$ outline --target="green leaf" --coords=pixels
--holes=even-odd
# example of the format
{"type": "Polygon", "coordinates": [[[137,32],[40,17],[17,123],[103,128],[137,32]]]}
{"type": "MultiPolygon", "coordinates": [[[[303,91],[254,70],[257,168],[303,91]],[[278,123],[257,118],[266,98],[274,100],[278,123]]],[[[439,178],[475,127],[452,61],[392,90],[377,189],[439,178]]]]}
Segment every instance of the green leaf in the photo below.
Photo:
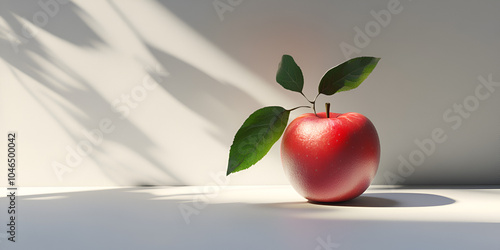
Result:
{"type": "Polygon", "coordinates": [[[272,146],[281,136],[286,128],[290,112],[291,111],[277,106],[271,106],[262,108],[256,111],[249,116],[237,132],[234,138],[230,151],[228,164],[227,175],[246,169],[253,165],[265,156],[272,146]]]}
{"type": "Polygon", "coordinates": [[[283,55],[277,73],[276,77],[276,81],[286,89],[297,92],[301,93],[303,89],[304,81],[303,75],[301,70],[299,66],[295,62],[293,58],[289,55],[283,55]]]}
{"type": "Polygon", "coordinates": [[[332,95],[337,92],[346,91],[356,88],[364,81],[373,70],[377,64],[380,58],[370,57],[358,57],[347,61],[327,71],[321,80],[318,89],[319,93],[327,95],[332,95]]]}

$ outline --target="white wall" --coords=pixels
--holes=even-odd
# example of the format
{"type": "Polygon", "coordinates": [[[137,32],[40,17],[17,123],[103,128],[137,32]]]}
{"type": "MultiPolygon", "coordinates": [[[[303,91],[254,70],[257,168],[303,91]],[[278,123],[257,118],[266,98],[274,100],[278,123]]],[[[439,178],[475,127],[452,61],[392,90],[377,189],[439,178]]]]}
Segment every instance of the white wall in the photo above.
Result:
{"type": "MultiPolygon", "coordinates": [[[[235,132],[250,113],[263,106],[280,105],[288,108],[306,104],[300,95],[283,90],[274,80],[278,62],[284,53],[292,54],[302,68],[306,81],[305,93],[311,98],[315,95],[319,79],[326,70],[346,59],[340,44],[355,46],[359,51],[348,56],[370,55],[383,58],[373,73],[358,90],[319,98],[319,107],[329,100],[336,112],[357,112],[367,115],[378,129],[382,147],[382,159],[375,183],[470,184],[500,184],[500,91],[498,86],[479,89],[480,100],[475,95],[480,76],[500,83],[500,51],[497,44],[500,39],[500,1],[421,1],[401,0],[399,4],[388,0],[366,1],[193,1],[81,1],[59,3],[54,0],[24,1],[9,0],[0,2],[0,133],[3,139],[10,130],[19,132],[18,185],[28,186],[163,185],[204,184],[212,180],[211,175],[225,172],[229,147],[235,132]],[[413,141],[429,138],[435,129],[441,129],[447,138],[419,161],[419,147],[413,141]],[[92,145],[84,131],[98,130],[101,122],[108,123],[111,133],[103,133],[103,140],[92,145]],[[71,167],[66,160],[69,151],[89,145],[90,154],[79,159],[69,157],[71,167]],[[392,10],[391,18],[385,26],[378,24],[371,13],[392,10]],[[355,26],[363,30],[373,24],[370,40],[360,44],[355,26]],[[454,105],[466,100],[469,118],[462,118],[453,111],[454,105]],[[227,11],[219,15],[213,4],[226,2],[227,11]],[[53,168],[57,161],[66,166],[58,169],[69,171],[57,175],[53,168]],[[412,165],[402,172],[400,158],[409,160],[412,165]],[[132,96],[131,103],[126,104],[125,95],[132,96]]],[[[231,184],[285,184],[277,144],[263,160],[250,169],[231,176],[231,184]]],[[[4,169],[0,175],[3,184],[7,176],[4,169]]],[[[6,143],[0,143],[1,152],[6,152],[6,143]]],[[[5,154],[1,154],[0,162],[5,162],[5,154]]],[[[292,118],[306,110],[298,110],[292,118]]]]}

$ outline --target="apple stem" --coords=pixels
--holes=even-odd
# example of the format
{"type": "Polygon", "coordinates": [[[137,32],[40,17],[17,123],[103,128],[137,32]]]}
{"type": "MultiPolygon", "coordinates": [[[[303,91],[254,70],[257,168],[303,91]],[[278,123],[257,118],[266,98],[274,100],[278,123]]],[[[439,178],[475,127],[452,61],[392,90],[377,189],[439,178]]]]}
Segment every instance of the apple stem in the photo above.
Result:
{"type": "Polygon", "coordinates": [[[330,118],[330,103],[325,103],[326,111],[326,117],[329,118],[330,118]]]}

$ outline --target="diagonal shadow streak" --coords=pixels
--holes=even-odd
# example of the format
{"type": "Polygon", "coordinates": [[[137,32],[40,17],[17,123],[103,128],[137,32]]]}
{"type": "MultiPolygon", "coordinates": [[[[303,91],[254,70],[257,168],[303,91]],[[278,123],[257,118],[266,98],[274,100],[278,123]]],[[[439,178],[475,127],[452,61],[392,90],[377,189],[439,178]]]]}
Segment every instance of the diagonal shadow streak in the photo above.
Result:
{"type": "MultiPolygon", "coordinates": [[[[81,76],[58,59],[57,54],[42,45],[35,37],[28,41],[17,46],[17,51],[13,49],[2,49],[0,53],[0,57],[12,67],[22,72],[40,84],[52,93],[57,95],[84,113],[84,116],[75,113],[54,99],[44,98],[60,106],[65,115],[61,116],[51,111],[50,107],[44,102],[42,94],[35,90],[36,86],[29,86],[25,83],[15,74],[19,81],[31,96],[41,104],[70,137],[76,142],[80,141],[83,136],[76,132],[71,130],[64,121],[67,116],[77,121],[87,129],[92,129],[96,127],[96,119],[110,116],[110,111],[102,108],[111,106],[95,88],[81,76]],[[80,85],[78,88],[66,85],[64,80],[52,75],[45,74],[43,65],[39,62],[34,60],[33,54],[44,59],[80,85]]],[[[147,161],[174,181],[170,183],[165,183],[165,179],[155,176],[149,176],[150,180],[142,180],[140,184],[144,182],[157,184],[182,184],[182,181],[152,155],[149,150],[155,146],[152,140],[128,120],[120,120],[118,126],[122,133],[134,136],[121,136],[117,133],[108,134],[105,139],[121,144],[147,161]]],[[[132,166],[128,166],[127,163],[121,163],[123,168],[115,170],[111,170],[100,165],[106,154],[101,147],[93,148],[100,153],[88,158],[100,166],[101,170],[112,180],[117,183],[126,184],[119,179],[125,176],[124,167],[130,167],[129,176],[136,176],[132,166]]],[[[13,30],[18,30],[22,28],[21,23],[8,12],[4,17],[13,30]]],[[[9,40],[1,39],[0,44],[1,48],[7,48],[13,46],[9,40]]],[[[85,34],[85,32],[75,30],[70,35],[74,33],[85,34]]],[[[89,33],[89,42],[93,40],[93,33],[89,33]]],[[[88,43],[94,45],[93,41],[88,43]]]]}
{"type": "MultiPolygon", "coordinates": [[[[77,5],[70,1],[62,4],[57,1],[49,2],[51,1],[43,2],[34,0],[28,1],[22,1],[11,0],[7,1],[3,1],[3,5],[0,9],[0,15],[9,25],[15,31],[24,31],[26,28],[15,16],[23,17],[31,22],[38,21],[37,29],[42,29],[47,32],[70,43],[74,44],[81,47],[94,47],[106,44],[103,40],[87,23],[93,21],[91,17],[82,9],[77,5]],[[40,17],[39,13],[44,13],[47,17],[46,22],[40,17]],[[42,8],[43,3],[46,9],[42,8]]],[[[33,40],[30,36],[26,37],[28,43],[33,40]]]]}
{"type": "MultiPolygon", "coordinates": [[[[180,59],[150,44],[113,1],[107,0],[110,6],[143,44],[149,53],[163,68],[168,70],[171,74],[165,76],[154,72],[150,72],[153,78],[157,80],[165,91],[169,93],[177,100],[195,113],[209,121],[217,127],[217,131],[206,131],[220,142],[225,145],[229,145],[232,141],[232,137],[233,131],[240,126],[247,114],[257,107],[263,106],[257,100],[248,94],[231,84],[221,82],[213,78],[204,72],[180,59]]],[[[202,58],[208,61],[209,58],[202,58]]]]}

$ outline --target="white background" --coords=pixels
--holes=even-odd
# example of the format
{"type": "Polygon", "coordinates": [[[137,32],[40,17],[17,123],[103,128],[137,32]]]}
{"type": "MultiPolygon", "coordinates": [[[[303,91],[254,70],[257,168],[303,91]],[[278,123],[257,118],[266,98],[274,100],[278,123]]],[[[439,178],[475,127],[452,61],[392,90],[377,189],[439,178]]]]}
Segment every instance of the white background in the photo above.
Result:
{"type": "MultiPolygon", "coordinates": [[[[343,43],[355,46],[356,26],[362,30],[377,20],[370,12],[388,11],[388,0],[366,1],[219,1],[231,7],[219,14],[212,1],[78,1],[54,5],[55,1],[10,1],[0,2],[0,137],[6,138],[7,131],[18,131],[18,179],[21,186],[203,185],[212,181],[211,175],[224,173],[233,136],[248,115],[262,106],[278,105],[288,108],[307,104],[299,94],[285,90],[274,81],[281,54],[291,54],[302,69],[306,80],[305,93],[310,99],[315,96],[318,82],[325,71],[347,59],[339,46],[343,43]],[[91,147],[91,153],[58,177],[53,167],[56,162],[66,165],[67,151],[89,142],[84,132],[98,129],[102,118],[112,122],[113,132],[103,135],[103,141],[91,147]],[[112,107],[115,101],[124,108],[123,95],[135,95],[133,106],[122,120],[112,107]],[[139,92],[145,78],[158,80],[155,89],[139,92]]],[[[481,93],[490,95],[476,106],[455,130],[443,117],[447,110],[474,97],[480,76],[500,83],[500,51],[497,44],[500,39],[500,3],[496,1],[419,1],[402,0],[386,26],[378,25],[369,41],[349,57],[364,55],[382,57],[380,63],[369,78],[356,90],[318,99],[318,106],[329,100],[335,112],[359,112],[370,118],[378,130],[382,149],[380,168],[374,183],[383,184],[396,175],[403,184],[499,184],[500,176],[500,88],[491,94],[483,88],[481,93]],[[443,129],[447,139],[412,167],[413,172],[403,176],[398,171],[401,157],[407,160],[420,149],[414,141],[429,138],[434,129],[443,129]]],[[[250,169],[231,176],[231,184],[287,184],[279,160],[279,141],[263,160],[250,169]]],[[[292,114],[292,118],[308,110],[298,110],[292,114]]],[[[1,152],[6,152],[6,143],[0,143],[1,152]]],[[[6,171],[0,171],[0,178],[5,181],[6,171]]],[[[5,162],[5,154],[0,154],[0,162],[5,162]]]]}

